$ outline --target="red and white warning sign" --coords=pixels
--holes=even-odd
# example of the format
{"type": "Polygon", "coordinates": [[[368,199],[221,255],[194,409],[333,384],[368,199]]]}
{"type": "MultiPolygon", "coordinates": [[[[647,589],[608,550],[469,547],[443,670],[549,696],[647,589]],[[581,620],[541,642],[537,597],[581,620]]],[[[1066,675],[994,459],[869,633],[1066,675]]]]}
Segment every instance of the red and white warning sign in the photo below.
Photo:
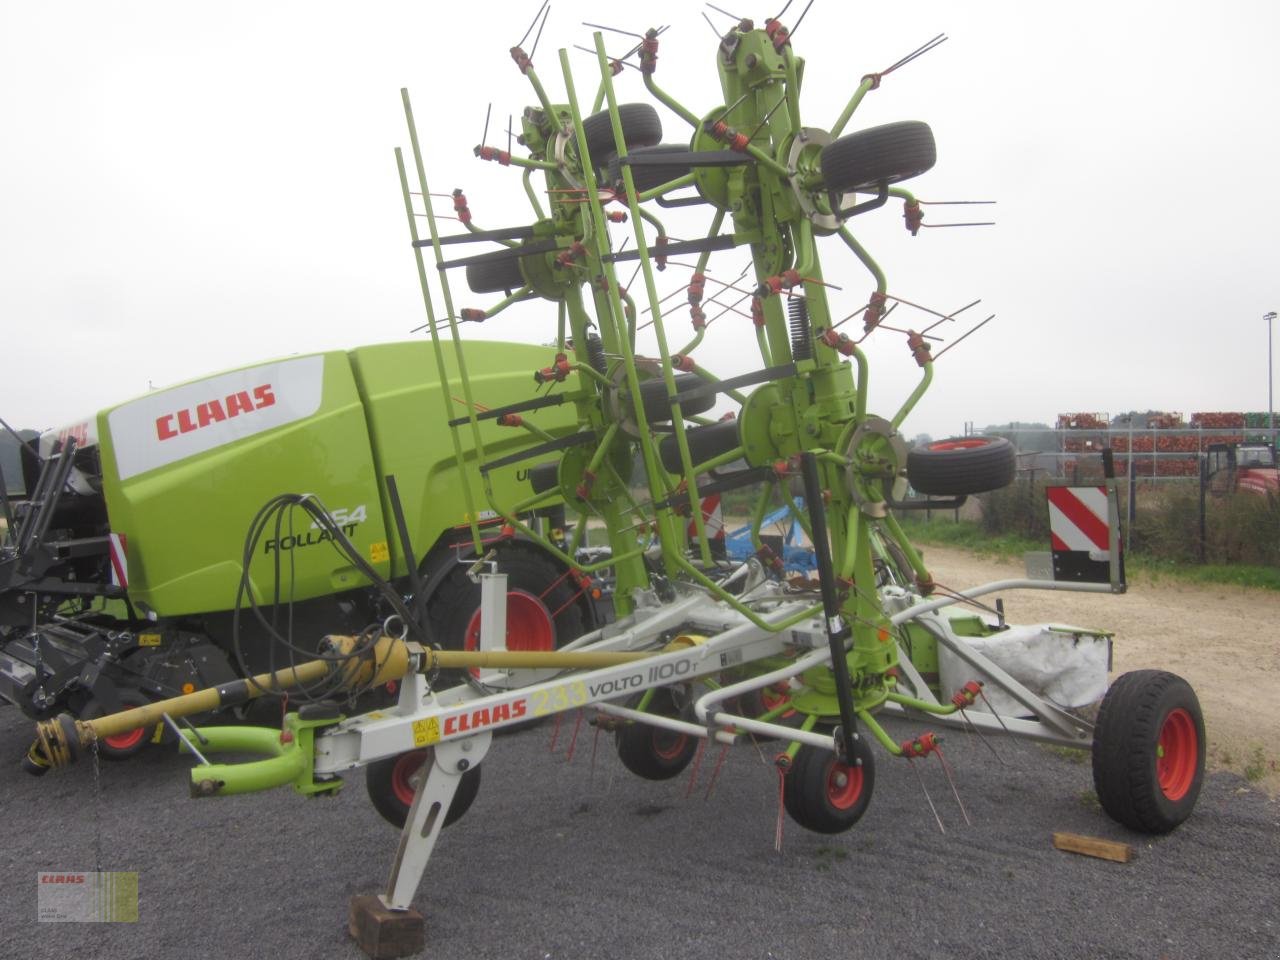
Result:
{"type": "MultiPolygon", "coordinates": [[[[1052,486],[1046,488],[1050,523],[1053,575],[1054,580],[1094,583],[1106,583],[1112,580],[1110,512],[1107,489],[1102,486],[1052,486]]],[[[1123,558],[1121,554],[1118,559],[1119,582],[1123,584],[1123,558]]]]}
{"type": "MultiPolygon", "coordinates": [[[[726,547],[726,534],[723,517],[720,494],[714,492],[701,500],[700,510],[709,546],[714,557],[723,558],[726,547]]],[[[697,537],[696,522],[690,519],[687,528],[687,534],[691,540],[697,537]]]]}
{"type": "MultiPolygon", "coordinates": [[[[723,538],[725,534],[720,494],[716,493],[704,498],[701,502],[701,510],[704,528],[709,540],[723,538]]],[[[688,536],[693,537],[697,536],[696,523],[691,520],[688,525],[688,536]]]]}
{"type": "Polygon", "coordinates": [[[1107,496],[1105,486],[1087,487],[1047,487],[1052,549],[1056,551],[1088,552],[1093,560],[1109,559],[1109,532],[1107,496]]]}

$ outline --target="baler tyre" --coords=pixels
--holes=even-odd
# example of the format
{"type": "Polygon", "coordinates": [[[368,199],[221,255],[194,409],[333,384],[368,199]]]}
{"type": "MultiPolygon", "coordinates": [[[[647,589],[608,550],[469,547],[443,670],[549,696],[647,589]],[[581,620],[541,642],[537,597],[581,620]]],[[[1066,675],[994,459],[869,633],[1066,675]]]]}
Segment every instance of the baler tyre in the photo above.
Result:
{"type": "MultiPolygon", "coordinates": [[[[140,727],[122,734],[101,738],[98,742],[99,755],[103,758],[114,761],[126,760],[140,753],[149,743],[155,728],[154,727],[140,727]]],[[[122,710],[146,705],[153,702],[140,691],[129,688],[123,688],[117,691],[122,710]]],[[[85,721],[106,715],[105,707],[96,699],[90,698],[78,712],[79,719],[85,721]]]]}
{"type": "Polygon", "coordinates": [[[520,257],[514,256],[476,262],[466,265],[466,278],[468,286],[473,293],[484,293],[513,291],[523,288],[527,283],[520,266],[520,257]]]}
{"type": "MultiPolygon", "coordinates": [[[[430,748],[423,748],[375,761],[366,767],[366,789],[372,805],[382,818],[394,826],[402,829],[409,813],[417,786],[417,780],[430,753],[430,748]]],[[[463,772],[445,817],[443,826],[447,827],[461,818],[470,808],[479,790],[481,766],[476,765],[463,772]]]]}
{"type": "MultiPolygon", "coordinates": [[[[624,142],[629,150],[640,147],[651,147],[660,143],[662,135],[662,125],[657,111],[648,103],[619,104],[618,111],[624,142]]],[[[609,111],[605,110],[585,118],[582,123],[588,153],[598,164],[603,164],[609,156],[617,152],[609,111]]]]}
{"type": "MultiPolygon", "coordinates": [[[[637,192],[644,192],[671,181],[688,175],[694,169],[689,165],[663,166],[631,165],[633,180],[637,192]]],[[[629,151],[629,155],[659,156],[673,154],[687,154],[690,149],[687,145],[677,144],[660,144],[650,147],[642,147],[629,151]]],[[[607,183],[618,188],[623,182],[622,166],[615,153],[608,163],[608,172],[607,183]]]]}
{"type": "Polygon", "coordinates": [[[1016,470],[1016,451],[1008,439],[1002,437],[966,436],[935,441],[908,452],[907,476],[913,489],[920,494],[954,496],[980,493],[1002,488],[1013,481],[1016,470]]]}
{"type": "Polygon", "coordinates": [[[806,829],[823,834],[841,833],[852,827],[862,816],[869,806],[874,786],[874,758],[867,740],[859,738],[854,741],[855,759],[862,762],[850,765],[840,761],[832,751],[807,745],[801,746],[784,778],[783,791],[784,808],[795,822],[806,829]]]}
{"type": "MultiPolygon", "coordinates": [[[[551,651],[579,636],[586,628],[584,612],[577,600],[578,586],[549,559],[526,549],[499,550],[498,569],[508,575],[508,649],[551,651]]],[[[432,634],[445,649],[455,650],[474,649],[479,642],[481,586],[471,581],[462,565],[458,565],[434,593],[430,604],[429,615],[432,634]]]]}
{"type": "Polygon", "coordinates": [[[1135,831],[1154,834],[1168,833],[1188,818],[1195,807],[1204,777],[1206,749],[1203,717],[1196,693],[1184,679],[1166,671],[1140,670],[1121,675],[1105,694],[1097,719],[1092,748],[1092,765],[1095,788],[1102,808],[1113,819],[1135,831]]]}
{"type": "Polygon", "coordinates": [[[918,121],[900,121],[862,130],[843,136],[822,149],[820,159],[823,180],[829,190],[839,192],[856,191],[875,192],[882,182],[891,184],[907,180],[929,170],[936,161],[936,146],[932,132],[926,123],[918,121]]]}
{"type": "MultiPolygon", "coordinates": [[[[642,778],[655,781],[667,780],[679,775],[688,765],[696,754],[698,743],[692,736],[639,722],[619,726],[616,735],[616,746],[620,761],[632,773],[642,778]]],[[[666,717],[677,718],[680,713],[669,688],[655,688],[646,712],[666,717]]]]}
{"type": "MultiPolygon", "coordinates": [[[[663,378],[657,378],[641,382],[640,389],[645,415],[649,423],[665,422],[671,420],[673,411],[668,401],[667,387],[663,378]]],[[[716,393],[710,391],[681,402],[681,412],[686,419],[708,411],[714,407],[716,402],[716,393]]],[[[693,373],[675,374],[674,380],[677,393],[691,389],[696,386],[708,383],[704,379],[693,373]]]]}

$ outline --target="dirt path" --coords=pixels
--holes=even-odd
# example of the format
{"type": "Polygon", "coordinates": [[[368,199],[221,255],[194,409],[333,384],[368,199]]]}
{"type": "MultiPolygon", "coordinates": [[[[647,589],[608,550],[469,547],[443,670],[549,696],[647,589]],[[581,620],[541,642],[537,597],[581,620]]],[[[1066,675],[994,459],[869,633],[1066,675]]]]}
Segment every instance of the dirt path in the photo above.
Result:
{"type": "MultiPolygon", "coordinates": [[[[1125,596],[1041,591],[1014,591],[1004,597],[1006,613],[1011,622],[1057,622],[1114,631],[1114,675],[1140,668],[1168,669],[1185,677],[1197,691],[1205,714],[1211,766],[1243,772],[1248,765],[1261,763],[1266,771],[1260,783],[1273,794],[1280,791],[1280,717],[1277,713],[1280,691],[1280,593],[1229,586],[1206,586],[1144,579],[1132,584],[1125,596]]],[[[986,558],[955,548],[926,546],[925,559],[937,582],[957,590],[1022,574],[1020,563],[986,558]]]]}

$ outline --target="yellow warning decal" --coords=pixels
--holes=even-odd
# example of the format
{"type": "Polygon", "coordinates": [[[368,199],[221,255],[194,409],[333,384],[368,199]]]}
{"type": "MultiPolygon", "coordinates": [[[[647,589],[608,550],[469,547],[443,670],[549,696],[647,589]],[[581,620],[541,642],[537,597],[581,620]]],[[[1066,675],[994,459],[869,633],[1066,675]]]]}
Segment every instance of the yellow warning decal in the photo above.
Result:
{"type": "Polygon", "coordinates": [[[138,642],[139,646],[160,646],[162,643],[162,635],[154,633],[144,633],[138,635],[138,642]]]}
{"type": "Polygon", "coordinates": [[[427,746],[440,740],[440,726],[439,719],[435,717],[415,721],[412,725],[414,741],[415,746],[427,746]]]}
{"type": "Polygon", "coordinates": [[[379,541],[371,544],[370,549],[370,557],[371,561],[376,563],[389,561],[389,551],[387,541],[379,541]]]}

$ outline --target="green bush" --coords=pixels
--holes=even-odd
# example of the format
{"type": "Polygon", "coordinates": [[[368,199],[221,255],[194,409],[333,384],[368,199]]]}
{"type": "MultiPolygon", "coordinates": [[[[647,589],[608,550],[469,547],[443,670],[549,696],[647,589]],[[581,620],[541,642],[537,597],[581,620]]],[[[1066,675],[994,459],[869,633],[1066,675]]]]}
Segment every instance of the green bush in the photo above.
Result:
{"type": "MultiPolygon", "coordinates": [[[[1280,566],[1280,502],[1276,497],[1238,491],[1223,497],[1207,497],[1205,507],[1205,537],[1203,560],[1208,564],[1280,566]]],[[[1132,553],[1174,563],[1200,563],[1200,495],[1197,485],[1180,485],[1162,490],[1140,501],[1131,535],[1132,553]]]]}
{"type": "Polygon", "coordinates": [[[1134,554],[1175,563],[1194,563],[1199,561],[1199,490],[1195,484],[1179,484],[1162,486],[1152,494],[1141,496],[1130,534],[1130,549],[1134,554]]]}

